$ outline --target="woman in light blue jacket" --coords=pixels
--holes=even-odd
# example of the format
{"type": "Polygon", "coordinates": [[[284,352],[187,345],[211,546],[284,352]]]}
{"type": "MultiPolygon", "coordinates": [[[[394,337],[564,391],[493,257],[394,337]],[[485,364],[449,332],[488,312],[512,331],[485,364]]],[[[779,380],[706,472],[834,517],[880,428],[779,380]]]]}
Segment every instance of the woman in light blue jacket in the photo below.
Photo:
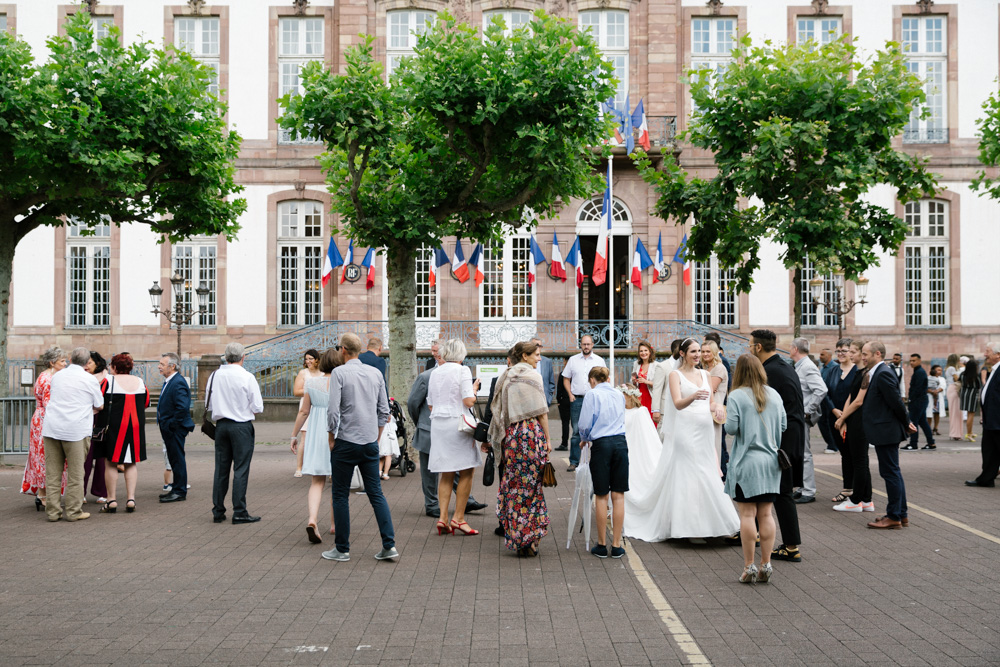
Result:
{"type": "Polygon", "coordinates": [[[770,557],[775,537],[775,524],[772,514],[772,505],[779,491],[781,474],[778,458],[781,436],[787,426],[787,420],[781,397],[775,390],[767,386],[767,376],[761,363],[754,355],[744,354],[739,357],[734,373],[732,389],[729,395],[725,429],[734,439],[730,449],[730,458],[725,490],[736,502],[740,518],[745,568],[739,579],[742,583],[768,582],[773,574],[770,557]],[[761,563],[759,570],[755,563],[755,540],[746,538],[760,531],[761,563]]]}

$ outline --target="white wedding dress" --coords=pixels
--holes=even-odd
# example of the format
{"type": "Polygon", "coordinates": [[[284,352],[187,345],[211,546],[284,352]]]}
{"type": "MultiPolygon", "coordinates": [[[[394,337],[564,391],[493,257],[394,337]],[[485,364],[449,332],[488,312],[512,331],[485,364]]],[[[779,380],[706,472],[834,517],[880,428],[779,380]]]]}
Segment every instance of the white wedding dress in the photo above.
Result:
{"type": "MultiPolygon", "coordinates": [[[[673,439],[670,447],[666,444],[647,485],[631,489],[631,443],[630,448],[630,492],[625,494],[624,534],[630,537],[652,542],[678,538],[701,538],[734,535],[739,529],[739,518],[732,501],[724,491],[713,442],[714,428],[708,400],[696,400],[683,410],[676,411],[671,400],[664,403],[671,414],[673,439]]],[[[701,370],[701,385],[695,385],[679,371],[673,371],[679,375],[681,397],[685,398],[699,390],[709,388],[708,374],[701,370]]]]}
{"type": "Polygon", "coordinates": [[[661,457],[662,443],[648,411],[643,407],[625,410],[625,433],[628,447],[629,467],[629,493],[643,492],[655,483],[654,473],[661,457]]]}

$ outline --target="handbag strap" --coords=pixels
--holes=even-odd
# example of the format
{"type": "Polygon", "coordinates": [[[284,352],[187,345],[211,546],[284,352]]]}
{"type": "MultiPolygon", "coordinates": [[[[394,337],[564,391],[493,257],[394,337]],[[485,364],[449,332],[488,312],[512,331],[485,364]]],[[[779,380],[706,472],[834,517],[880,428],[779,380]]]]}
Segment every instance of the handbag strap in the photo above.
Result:
{"type": "Polygon", "coordinates": [[[210,410],[210,402],[212,393],[212,389],[214,385],[214,379],[215,371],[210,376],[207,382],[207,393],[205,405],[205,409],[206,413],[210,410]]]}

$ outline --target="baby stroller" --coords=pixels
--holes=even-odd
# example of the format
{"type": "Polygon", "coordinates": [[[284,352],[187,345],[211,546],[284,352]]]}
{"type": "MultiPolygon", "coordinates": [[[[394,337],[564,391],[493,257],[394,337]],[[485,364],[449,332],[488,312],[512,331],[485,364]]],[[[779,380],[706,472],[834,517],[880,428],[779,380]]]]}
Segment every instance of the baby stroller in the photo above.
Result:
{"type": "Polygon", "coordinates": [[[414,472],[416,468],[415,463],[409,458],[407,435],[405,427],[405,418],[403,410],[398,402],[394,398],[389,398],[390,413],[396,427],[396,434],[400,452],[398,456],[394,456],[391,464],[390,469],[398,469],[401,477],[405,477],[408,472],[414,472]]]}

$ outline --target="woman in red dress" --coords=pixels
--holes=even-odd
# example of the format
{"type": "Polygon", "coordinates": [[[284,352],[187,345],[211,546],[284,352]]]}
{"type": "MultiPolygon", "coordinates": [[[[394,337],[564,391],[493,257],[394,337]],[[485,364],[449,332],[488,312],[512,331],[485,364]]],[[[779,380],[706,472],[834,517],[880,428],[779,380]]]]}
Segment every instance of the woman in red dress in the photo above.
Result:
{"type": "MultiPolygon", "coordinates": [[[[51,347],[41,355],[41,361],[48,366],[37,378],[33,389],[36,400],[36,406],[30,424],[29,451],[22,483],[21,493],[35,495],[36,510],[40,511],[45,507],[46,495],[46,479],[44,447],[41,432],[46,409],[50,396],[50,384],[52,375],[65,367],[67,362],[66,354],[60,347],[51,347]]],[[[65,489],[67,479],[65,469],[62,480],[62,489],[65,489]]]]}
{"type": "Polygon", "coordinates": [[[111,375],[102,386],[105,397],[105,410],[109,410],[109,426],[103,442],[103,454],[111,464],[105,466],[105,477],[108,495],[101,512],[116,513],[118,505],[116,499],[118,476],[117,465],[123,465],[127,495],[126,512],[133,512],[135,508],[135,492],[137,484],[137,463],[146,459],[145,442],[145,409],[149,404],[149,393],[140,377],[130,375],[133,365],[132,357],[124,353],[114,356],[109,364],[111,375]]]}
{"type": "Polygon", "coordinates": [[[652,418],[652,401],[650,388],[653,384],[653,370],[655,366],[655,350],[647,340],[639,340],[637,354],[638,358],[634,365],[632,375],[632,384],[639,388],[641,404],[645,407],[652,418]]]}

